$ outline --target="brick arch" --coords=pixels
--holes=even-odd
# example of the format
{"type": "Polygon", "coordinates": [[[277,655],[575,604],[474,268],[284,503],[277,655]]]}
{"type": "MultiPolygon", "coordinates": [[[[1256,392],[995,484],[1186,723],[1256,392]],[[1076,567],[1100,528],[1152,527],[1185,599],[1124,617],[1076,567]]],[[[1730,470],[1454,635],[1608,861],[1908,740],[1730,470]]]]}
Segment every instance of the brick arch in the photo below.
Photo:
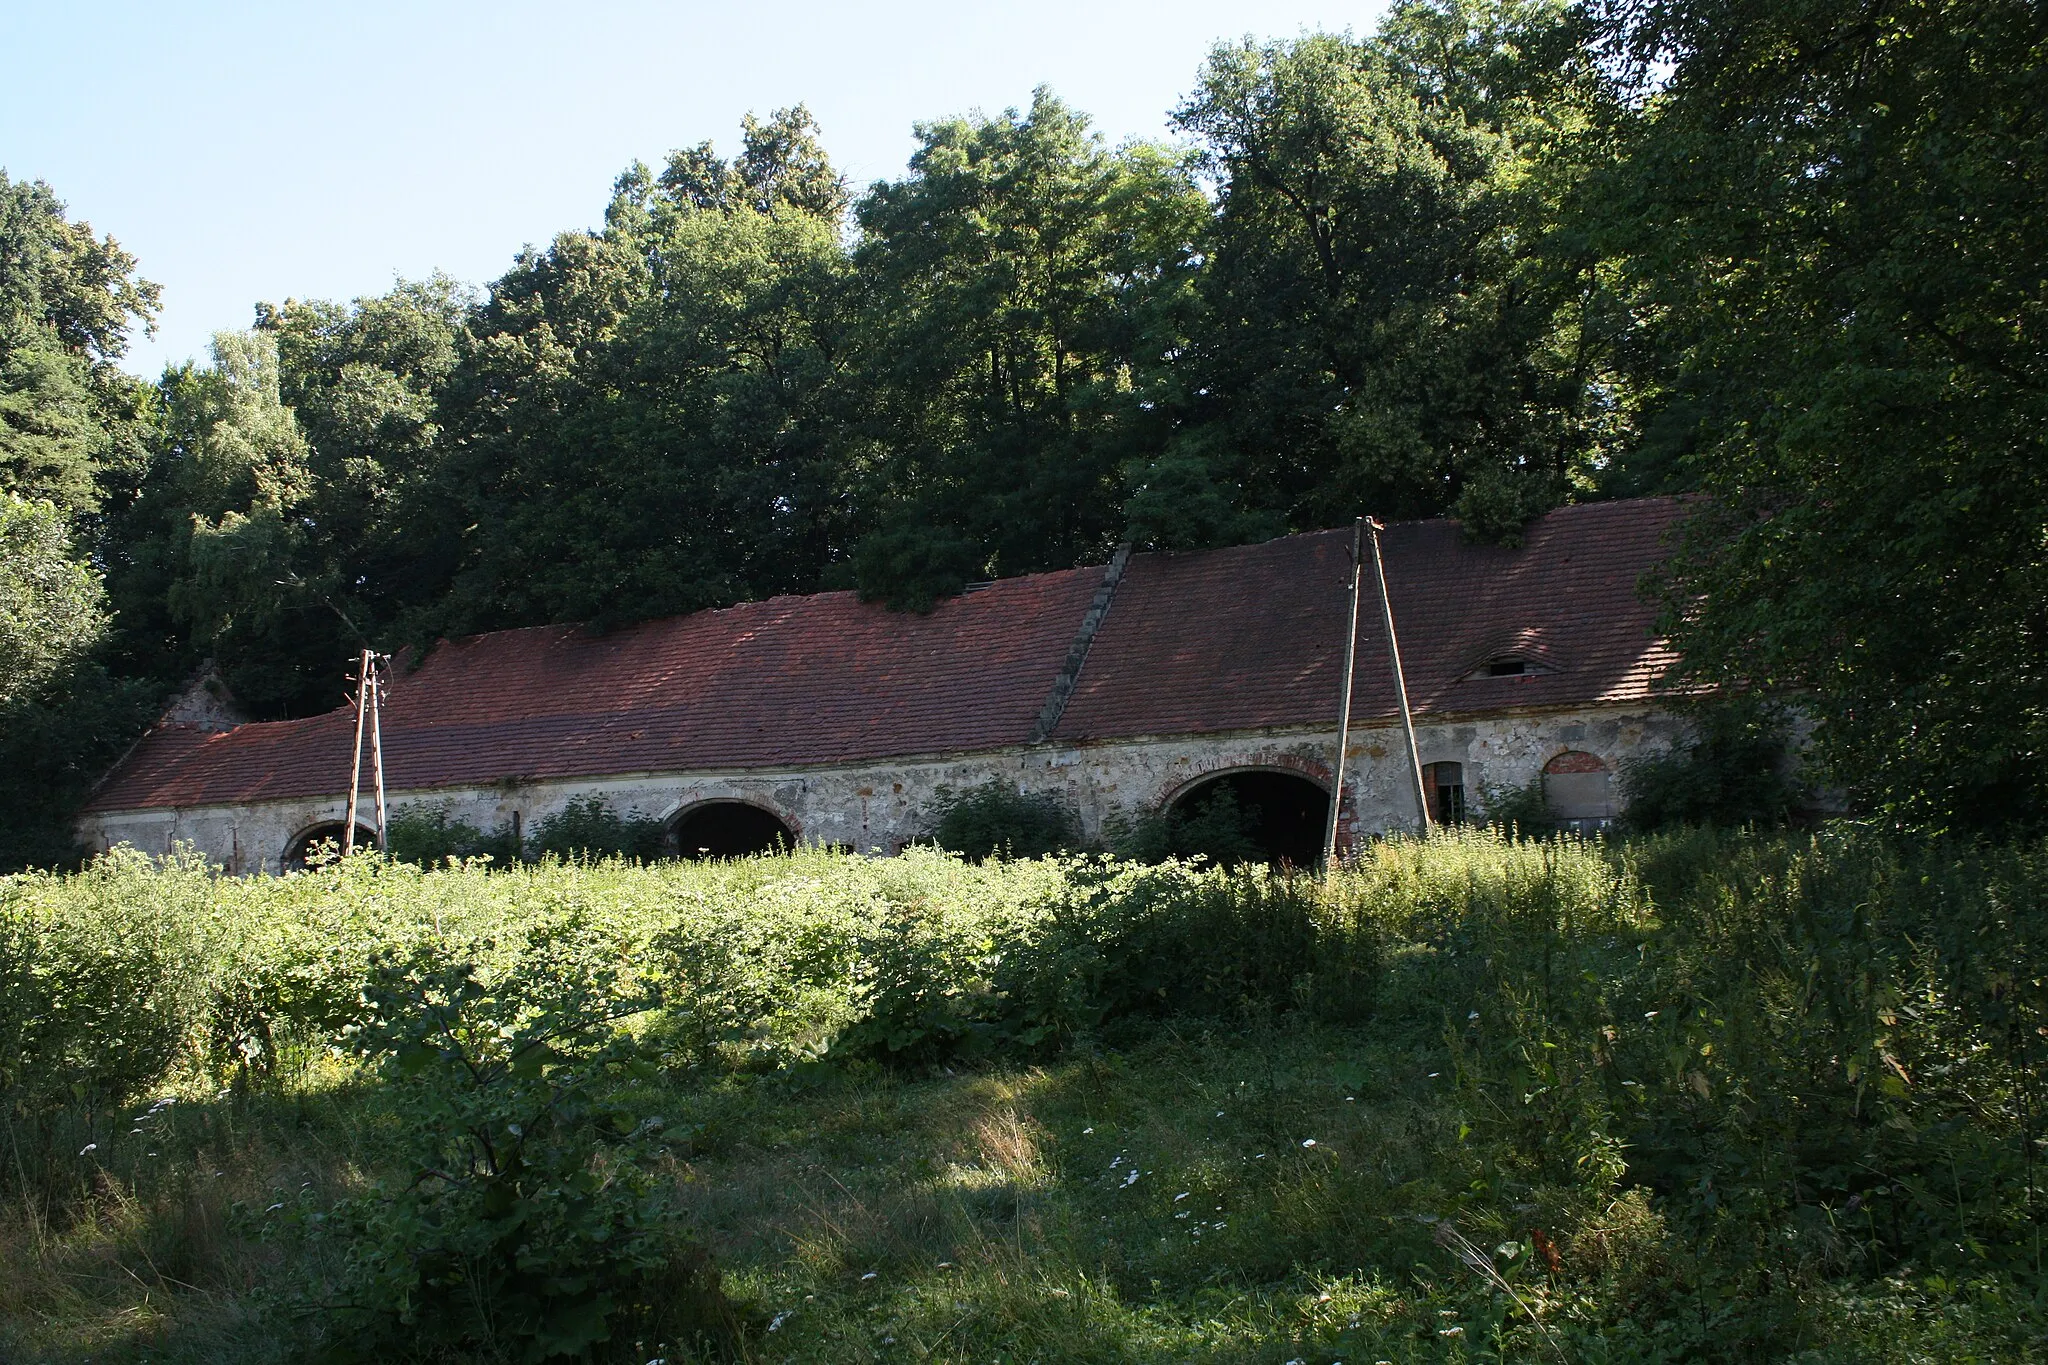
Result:
{"type": "Polygon", "coordinates": [[[1294,756],[1259,755],[1249,762],[1219,764],[1174,785],[1156,809],[1165,812],[1211,788],[1231,784],[1242,809],[1258,812],[1259,818],[1248,833],[1261,861],[1307,868],[1320,862],[1330,799],[1328,768],[1294,756]],[[1242,785],[1233,779],[1247,779],[1242,785]]]}
{"type": "MultiPolygon", "coordinates": [[[[281,874],[302,866],[310,845],[331,837],[339,848],[348,821],[338,818],[324,818],[308,822],[293,833],[278,856],[278,866],[281,874]]],[[[364,823],[359,819],[356,824],[356,849],[376,849],[376,838],[374,827],[364,823]]]]}
{"type": "MultiPolygon", "coordinates": [[[[1327,794],[1331,786],[1331,769],[1326,762],[1289,755],[1257,756],[1242,762],[1224,763],[1209,767],[1166,788],[1153,806],[1154,810],[1164,812],[1201,785],[1236,774],[1258,772],[1279,773],[1303,778],[1315,784],[1327,794]]],[[[1347,786],[1345,801],[1349,802],[1350,792],[1347,786]]]]}
{"type": "Polygon", "coordinates": [[[801,822],[793,815],[766,799],[750,793],[729,793],[695,796],[673,802],[657,819],[665,826],[672,826],[695,811],[710,805],[735,804],[752,806],[774,817],[794,834],[801,833],[801,822]]]}
{"type": "Polygon", "coordinates": [[[721,807],[742,807],[759,814],[774,822],[786,836],[789,849],[793,850],[801,845],[802,829],[797,819],[757,796],[736,795],[708,796],[680,803],[663,818],[666,839],[674,852],[685,857],[691,856],[691,851],[681,846],[681,832],[685,824],[699,814],[721,807]]]}
{"type": "Polygon", "coordinates": [[[1586,832],[1603,828],[1614,818],[1617,810],[1611,766],[1594,754],[1577,750],[1565,750],[1553,756],[1544,766],[1542,780],[1546,806],[1555,820],[1563,827],[1586,832]]]}

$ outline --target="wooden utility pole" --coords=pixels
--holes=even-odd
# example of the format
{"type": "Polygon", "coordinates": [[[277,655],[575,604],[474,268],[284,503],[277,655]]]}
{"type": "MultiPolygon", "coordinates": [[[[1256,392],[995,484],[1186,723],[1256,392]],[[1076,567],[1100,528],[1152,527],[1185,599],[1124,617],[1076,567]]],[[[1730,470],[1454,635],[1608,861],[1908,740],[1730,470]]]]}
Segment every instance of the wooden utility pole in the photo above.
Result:
{"type": "Polygon", "coordinates": [[[377,849],[381,853],[387,851],[387,821],[384,764],[381,743],[381,701],[383,690],[383,671],[377,659],[373,654],[369,691],[375,800],[377,849]]]}
{"type": "Polygon", "coordinates": [[[1422,771],[1387,583],[1379,536],[1383,526],[1367,518],[1364,523],[1370,530],[1373,559],[1393,677],[1398,698],[1420,820],[1420,829],[1426,835],[1431,831],[1432,821],[1422,771]]]}
{"type": "Polygon", "coordinates": [[[341,851],[345,857],[353,851],[359,795],[361,761],[366,715],[366,703],[371,664],[371,651],[365,647],[360,654],[356,699],[356,715],[349,795],[341,851]]]}
{"type": "Polygon", "coordinates": [[[1337,837],[1346,766],[1360,597],[1363,550],[1362,540],[1367,519],[1362,517],[1355,522],[1351,553],[1352,571],[1336,749],[1332,768],[1333,778],[1324,845],[1324,865],[1326,870],[1335,867],[1337,837]]]}
{"type": "Polygon", "coordinates": [[[366,647],[360,654],[355,703],[356,719],[348,804],[341,851],[345,857],[353,852],[360,796],[360,782],[366,721],[368,728],[372,753],[374,806],[376,818],[376,846],[380,852],[385,851],[387,842],[387,815],[384,770],[381,742],[381,699],[383,684],[379,657],[366,647]]]}

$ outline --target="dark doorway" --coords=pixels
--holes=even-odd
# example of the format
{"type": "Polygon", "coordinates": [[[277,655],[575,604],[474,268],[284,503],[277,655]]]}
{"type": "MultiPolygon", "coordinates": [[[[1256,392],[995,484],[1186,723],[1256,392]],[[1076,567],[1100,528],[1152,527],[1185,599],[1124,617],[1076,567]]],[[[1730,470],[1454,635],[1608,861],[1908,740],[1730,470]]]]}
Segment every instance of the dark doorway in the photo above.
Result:
{"type": "MultiPolygon", "coordinates": [[[[286,872],[304,870],[309,864],[309,859],[325,845],[331,845],[332,855],[339,856],[345,827],[344,822],[337,821],[314,826],[294,840],[282,857],[279,871],[286,872]]],[[[376,848],[376,837],[373,828],[357,824],[354,843],[357,851],[376,848]]]]}
{"type": "Polygon", "coordinates": [[[1305,778],[1286,773],[1255,771],[1229,774],[1195,785],[1174,802],[1167,815],[1187,853],[1203,852],[1223,863],[1256,862],[1305,868],[1315,866],[1321,855],[1329,809],[1329,796],[1320,786],[1305,778]]]}
{"type": "Polygon", "coordinates": [[[686,859],[744,857],[794,848],[796,842],[792,831],[772,813],[741,801],[710,802],[690,809],[676,823],[672,836],[677,854],[686,859]]]}

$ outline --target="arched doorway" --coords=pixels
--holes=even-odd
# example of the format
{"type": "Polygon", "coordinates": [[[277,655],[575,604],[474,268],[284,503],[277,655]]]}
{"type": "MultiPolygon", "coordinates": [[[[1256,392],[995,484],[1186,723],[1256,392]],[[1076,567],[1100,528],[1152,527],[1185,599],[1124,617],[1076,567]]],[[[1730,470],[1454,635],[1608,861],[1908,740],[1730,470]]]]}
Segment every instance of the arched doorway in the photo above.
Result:
{"type": "Polygon", "coordinates": [[[1165,812],[1176,852],[1184,856],[1201,853],[1223,863],[1260,862],[1308,868],[1320,859],[1327,827],[1330,796],[1319,784],[1294,773],[1252,770],[1228,773],[1193,784],[1174,799],[1165,812]]]}
{"type": "Polygon", "coordinates": [[[722,800],[702,803],[685,810],[676,820],[669,835],[677,855],[686,859],[743,857],[795,848],[797,839],[789,826],[769,811],[744,801],[722,800]]]}
{"type": "MultiPolygon", "coordinates": [[[[280,861],[280,872],[303,871],[309,864],[309,860],[324,844],[331,845],[334,853],[338,856],[346,827],[345,822],[334,821],[317,824],[299,834],[288,846],[280,861]]],[[[376,844],[375,830],[359,823],[356,828],[354,843],[356,850],[374,849],[376,844]]]]}
{"type": "Polygon", "coordinates": [[[1550,759],[1543,771],[1543,790],[1547,808],[1558,827],[1583,833],[1590,833],[1608,827],[1616,813],[1611,770],[1598,756],[1580,751],[1566,751],[1550,759]]]}

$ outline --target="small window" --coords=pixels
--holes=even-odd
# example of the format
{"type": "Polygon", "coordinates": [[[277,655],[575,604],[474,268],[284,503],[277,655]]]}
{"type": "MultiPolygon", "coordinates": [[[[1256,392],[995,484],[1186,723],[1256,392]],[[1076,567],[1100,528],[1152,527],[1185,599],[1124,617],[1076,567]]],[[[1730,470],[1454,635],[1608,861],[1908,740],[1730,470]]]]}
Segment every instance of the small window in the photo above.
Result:
{"type": "Polygon", "coordinates": [[[1427,765],[1423,768],[1424,788],[1429,795],[1432,819],[1439,825],[1459,825],[1466,821],[1466,798],[1462,764],[1455,762],[1440,762],[1427,765]]]}
{"type": "Polygon", "coordinates": [[[1521,659],[1508,658],[1495,660],[1487,664],[1484,670],[1485,676],[1496,677],[1521,676],[1532,671],[1526,661],[1521,659]]]}

